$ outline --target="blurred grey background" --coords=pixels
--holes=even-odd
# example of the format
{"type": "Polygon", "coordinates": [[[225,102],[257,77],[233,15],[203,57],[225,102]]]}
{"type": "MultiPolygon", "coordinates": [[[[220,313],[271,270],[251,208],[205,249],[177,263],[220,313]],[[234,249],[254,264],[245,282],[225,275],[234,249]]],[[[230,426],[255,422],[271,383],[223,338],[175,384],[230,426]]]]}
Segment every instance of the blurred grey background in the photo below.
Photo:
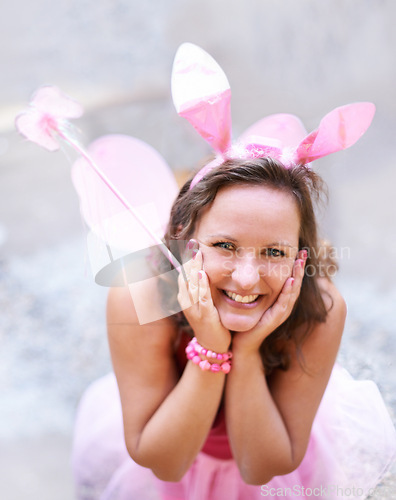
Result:
{"type": "MultiPolygon", "coordinates": [[[[120,133],[133,135],[156,147],[179,176],[191,169],[209,152],[203,140],[175,113],[170,94],[170,73],[177,46],[186,41],[196,43],[212,54],[224,69],[231,83],[234,137],[264,115],[283,111],[298,114],[310,131],[316,128],[321,118],[334,107],[354,101],[373,101],[378,109],[372,125],[363,139],[350,149],[317,162],[316,167],[330,187],[328,211],[322,215],[323,235],[332,240],[340,256],[340,274],[336,280],[348,303],[349,316],[339,359],[356,378],[372,378],[377,382],[394,419],[396,409],[395,384],[395,265],[396,241],[394,191],[396,180],[394,137],[396,130],[396,30],[396,3],[391,0],[193,0],[142,1],[128,0],[66,0],[62,2],[15,0],[1,7],[0,24],[0,308],[0,482],[4,500],[68,500],[74,498],[69,462],[74,411],[85,386],[111,368],[104,325],[106,290],[94,285],[86,259],[83,229],[77,201],[70,179],[70,160],[61,153],[49,153],[17,136],[13,124],[15,115],[26,106],[32,93],[42,84],[54,84],[81,103],[87,112],[76,122],[86,143],[103,134],[120,133]]],[[[395,488],[394,475],[378,489],[378,498],[391,498],[395,488]]]]}

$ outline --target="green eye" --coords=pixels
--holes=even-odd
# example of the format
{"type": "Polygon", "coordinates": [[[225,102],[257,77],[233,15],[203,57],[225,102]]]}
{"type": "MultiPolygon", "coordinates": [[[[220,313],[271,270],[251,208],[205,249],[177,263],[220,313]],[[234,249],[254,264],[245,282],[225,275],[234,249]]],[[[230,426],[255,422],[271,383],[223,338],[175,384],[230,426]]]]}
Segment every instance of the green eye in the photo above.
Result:
{"type": "Polygon", "coordinates": [[[276,258],[285,257],[285,252],[276,248],[267,248],[265,251],[265,255],[268,257],[276,258]]]}
{"type": "Polygon", "coordinates": [[[213,246],[227,250],[233,250],[234,248],[233,244],[228,242],[217,242],[219,243],[215,243],[213,246]]]}

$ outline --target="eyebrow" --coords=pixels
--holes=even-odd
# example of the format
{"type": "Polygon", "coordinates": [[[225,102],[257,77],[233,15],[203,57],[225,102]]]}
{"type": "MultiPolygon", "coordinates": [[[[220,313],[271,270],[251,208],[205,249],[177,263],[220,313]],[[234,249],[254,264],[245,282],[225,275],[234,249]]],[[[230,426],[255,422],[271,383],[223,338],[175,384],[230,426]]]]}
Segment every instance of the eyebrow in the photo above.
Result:
{"type": "Polygon", "coordinates": [[[220,234],[214,234],[212,235],[208,235],[209,238],[216,238],[225,239],[236,243],[238,240],[228,235],[220,234]]]}
{"type": "Polygon", "coordinates": [[[292,248],[297,246],[291,244],[287,242],[281,241],[277,241],[279,242],[272,242],[265,245],[265,246],[269,247],[270,246],[284,246],[292,248]]]}
{"type": "MultiPolygon", "coordinates": [[[[283,246],[293,248],[296,246],[289,243],[290,242],[282,241],[278,241],[276,242],[271,242],[261,246],[265,247],[278,246],[283,246]]],[[[239,241],[238,240],[228,235],[220,234],[214,234],[212,235],[208,235],[209,238],[218,238],[227,240],[231,242],[237,243],[239,241]]]]}

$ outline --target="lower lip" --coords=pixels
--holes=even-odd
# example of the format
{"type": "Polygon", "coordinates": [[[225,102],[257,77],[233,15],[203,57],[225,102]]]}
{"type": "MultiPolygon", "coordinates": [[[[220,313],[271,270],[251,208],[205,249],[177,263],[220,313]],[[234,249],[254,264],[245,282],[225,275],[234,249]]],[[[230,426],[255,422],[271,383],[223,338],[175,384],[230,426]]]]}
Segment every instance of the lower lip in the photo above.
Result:
{"type": "Polygon", "coordinates": [[[227,303],[233,307],[241,309],[252,309],[256,307],[260,302],[262,298],[262,294],[253,302],[249,303],[245,303],[237,302],[233,300],[224,293],[224,291],[221,291],[221,293],[226,303],[227,303]]]}

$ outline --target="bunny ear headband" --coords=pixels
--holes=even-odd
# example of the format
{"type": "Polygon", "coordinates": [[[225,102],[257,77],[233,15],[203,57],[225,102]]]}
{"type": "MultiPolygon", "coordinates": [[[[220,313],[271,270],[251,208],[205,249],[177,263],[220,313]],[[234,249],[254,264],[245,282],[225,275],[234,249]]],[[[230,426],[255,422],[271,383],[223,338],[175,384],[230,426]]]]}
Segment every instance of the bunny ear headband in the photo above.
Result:
{"type": "Polygon", "coordinates": [[[235,144],[231,143],[231,115],[230,108],[231,92],[227,78],[222,69],[211,56],[198,47],[190,43],[184,43],[178,50],[175,58],[172,77],[172,93],[175,106],[179,115],[187,119],[204,139],[210,144],[217,154],[216,159],[201,169],[191,183],[191,188],[213,168],[229,158],[253,158],[269,156],[280,160],[287,169],[296,164],[307,164],[312,161],[352,146],[367,130],[375,114],[375,106],[368,102],[350,104],[336,108],[325,116],[321,121],[318,129],[307,135],[303,125],[296,116],[288,114],[277,114],[269,116],[252,125],[239,139],[235,144]]]}
{"type": "MultiPolygon", "coordinates": [[[[161,240],[168,221],[171,207],[178,190],[173,174],[162,157],[150,146],[135,138],[123,135],[107,135],[96,140],[86,149],[76,140],[73,127],[68,120],[82,116],[83,108],[55,87],[47,86],[39,89],[33,97],[29,109],[16,116],[17,130],[28,139],[50,151],[56,151],[60,147],[58,139],[62,139],[81,156],[72,166],[72,179],[79,196],[82,215],[90,230],[87,238],[90,263],[97,283],[106,286],[129,286],[140,323],[147,323],[172,314],[181,309],[177,302],[167,310],[153,307],[152,297],[158,273],[152,250],[156,246],[166,257],[170,267],[161,270],[162,276],[183,272],[183,267],[161,240]]],[[[304,164],[353,145],[369,127],[376,109],[372,103],[356,103],[337,108],[323,118],[318,128],[308,136],[299,118],[288,114],[278,114],[267,117],[252,125],[235,144],[231,142],[230,86],[224,72],[209,54],[193,44],[185,43],[177,50],[172,75],[172,96],[178,114],[187,119],[204,139],[210,144],[217,154],[216,158],[197,173],[191,184],[190,189],[213,168],[229,158],[253,158],[271,156],[281,161],[286,169],[295,164],[304,164]]]]}

